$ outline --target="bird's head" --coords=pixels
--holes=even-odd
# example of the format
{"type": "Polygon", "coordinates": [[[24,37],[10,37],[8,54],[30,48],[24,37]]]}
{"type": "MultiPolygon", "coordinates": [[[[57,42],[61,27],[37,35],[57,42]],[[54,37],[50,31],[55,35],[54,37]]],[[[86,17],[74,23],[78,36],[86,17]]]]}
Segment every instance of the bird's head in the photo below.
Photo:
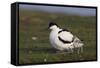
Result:
{"type": "Polygon", "coordinates": [[[57,24],[53,22],[49,22],[49,29],[53,30],[58,28],[58,25],[57,24]]]}

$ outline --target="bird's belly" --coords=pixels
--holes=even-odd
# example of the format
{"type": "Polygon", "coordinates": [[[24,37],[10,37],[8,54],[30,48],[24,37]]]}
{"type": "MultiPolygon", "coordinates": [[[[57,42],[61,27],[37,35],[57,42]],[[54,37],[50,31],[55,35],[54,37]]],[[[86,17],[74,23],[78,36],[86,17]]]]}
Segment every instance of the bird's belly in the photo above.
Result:
{"type": "Polygon", "coordinates": [[[50,33],[50,37],[49,37],[51,45],[55,48],[56,48],[56,46],[55,42],[54,42],[56,37],[56,33],[50,33]]]}

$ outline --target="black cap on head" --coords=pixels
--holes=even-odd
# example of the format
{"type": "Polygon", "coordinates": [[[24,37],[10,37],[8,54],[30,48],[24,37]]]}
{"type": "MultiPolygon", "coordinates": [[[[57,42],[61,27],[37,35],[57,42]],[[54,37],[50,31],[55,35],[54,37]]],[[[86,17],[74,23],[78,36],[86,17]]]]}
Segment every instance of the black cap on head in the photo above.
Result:
{"type": "Polygon", "coordinates": [[[53,22],[49,22],[49,28],[54,25],[59,26],[57,24],[53,22]]]}

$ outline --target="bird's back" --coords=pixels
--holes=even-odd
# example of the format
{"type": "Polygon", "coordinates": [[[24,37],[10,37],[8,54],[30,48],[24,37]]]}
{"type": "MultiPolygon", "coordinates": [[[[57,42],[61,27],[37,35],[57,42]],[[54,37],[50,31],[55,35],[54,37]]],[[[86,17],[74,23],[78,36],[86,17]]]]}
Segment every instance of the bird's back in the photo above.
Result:
{"type": "Polygon", "coordinates": [[[72,41],[73,37],[73,35],[69,32],[64,31],[58,34],[58,36],[64,40],[67,41],[72,41]]]}

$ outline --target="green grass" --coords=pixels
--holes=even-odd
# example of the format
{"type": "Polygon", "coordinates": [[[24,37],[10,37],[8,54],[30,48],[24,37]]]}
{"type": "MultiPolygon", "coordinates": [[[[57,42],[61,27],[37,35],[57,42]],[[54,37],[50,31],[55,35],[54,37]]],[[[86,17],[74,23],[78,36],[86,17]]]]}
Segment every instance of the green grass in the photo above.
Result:
{"type": "Polygon", "coordinates": [[[73,61],[88,60],[95,60],[96,58],[96,17],[94,16],[76,16],[61,14],[53,14],[44,12],[40,12],[26,11],[20,10],[19,15],[20,15],[19,24],[19,64],[35,63],[39,63],[54,62],[67,61],[65,62],[69,61],[73,61]],[[50,21],[52,20],[62,27],[69,29],[70,31],[81,39],[83,40],[84,46],[84,52],[80,55],[78,55],[75,51],[73,54],[67,53],[62,54],[60,53],[56,53],[54,49],[51,46],[49,42],[49,36],[50,30],[46,29],[48,28],[48,21],[50,21]],[[37,37],[37,39],[36,40],[32,40],[32,37],[37,37]],[[46,62],[45,60],[46,58],[46,62]]]}

